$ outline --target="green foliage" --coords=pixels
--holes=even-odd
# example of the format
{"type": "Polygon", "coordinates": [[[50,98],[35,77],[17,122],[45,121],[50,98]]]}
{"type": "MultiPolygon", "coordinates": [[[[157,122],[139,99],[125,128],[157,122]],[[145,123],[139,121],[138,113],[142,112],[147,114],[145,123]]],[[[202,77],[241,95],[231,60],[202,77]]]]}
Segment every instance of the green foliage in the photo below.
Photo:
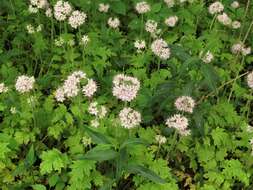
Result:
{"type": "MultiPolygon", "coordinates": [[[[232,24],[226,25],[222,24],[217,14],[209,14],[209,6],[215,1],[189,0],[174,0],[174,5],[169,5],[170,1],[160,0],[145,0],[150,6],[150,11],[140,15],[134,6],[143,0],[68,0],[73,11],[77,10],[85,13],[87,17],[82,25],[74,28],[69,24],[70,15],[63,21],[57,20],[54,14],[54,6],[58,0],[46,0],[48,4],[31,11],[31,4],[45,1],[4,0],[0,2],[0,190],[44,190],[48,189],[63,190],[218,190],[253,190],[253,184],[253,119],[253,92],[247,75],[252,71],[253,56],[244,52],[235,53],[231,51],[234,44],[243,42],[244,49],[253,45],[252,21],[253,15],[253,1],[239,1],[239,8],[232,7],[233,0],[220,1],[224,6],[224,11],[232,21],[240,21],[242,27],[235,29],[232,24]],[[113,79],[116,74],[123,74],[137,78],[140,82],[140,88],[135,99],[129,102],[122,101],[112,94],[113,79]],[[74,70],[86,73],[86,79],[79,79],[77,96],[68,97],[63,101],[57,101],[56,97],[57,91],[74,70]],[[141,116],[141,124],[129,129],[123,127],[119,114],[124,107],[129,107],[139,112],[141,116]],[[188,119],[187,128],[191,134],[181,135],[182,120],[179,127],[173,128],[166,126],[166,119],[176,114],[180,114],[188,119]],[[33,87],[29,92],[21,93],[17,90],[16,81],[20,75],[34,76],[35,80],[33,87]],[[163,39],[167,44],[170,55],[168,59],[163,59],[156,55],[150,46],[157,39],[163,39]],[[182,96],[191,96],[195,102],[193,112],[184,112],[175,106],[176,99],[182,96]],[[98,86],[92,97],[83,96],[82,88],[88,83],[87,79],[93,79],[98,86]],[[105,106],[107,114],[91,113],[90,106],[92,102],[97,102],[98,107],[105,106]],[[148,32],[145,27],[148,20],[157,21],[157,29],[155,33],[148,32]],[[165,21],[170,15],[179,17],[174,27],[169,27],[165,21]],[[110,27],[108,21],[110,17],[119,19],[120,23],[118,28],[110,27]],[[136,40],[145,40],[145,48],[138,50],[135,46],[136,40]],[[109,4],[108,12],[100,12],[99,7],[101,3],[109,4]],[[213,55],[211,62],[205,59],[209,52],[213,55]],[[85,45],[82,38],[85,34],[89,39],[85,45]],[[53,16],[46,15],[49,7],[53,16]],[[31,25],[32,32],[28,30],[31,25]]],[[[73,91],[71,84],[67,84],[67,90],[73,91]]],[[[136,117],[127,117],[128,122],[136,117]]],[[[167,54],[163,48],[162,54],[167,54]]]]}

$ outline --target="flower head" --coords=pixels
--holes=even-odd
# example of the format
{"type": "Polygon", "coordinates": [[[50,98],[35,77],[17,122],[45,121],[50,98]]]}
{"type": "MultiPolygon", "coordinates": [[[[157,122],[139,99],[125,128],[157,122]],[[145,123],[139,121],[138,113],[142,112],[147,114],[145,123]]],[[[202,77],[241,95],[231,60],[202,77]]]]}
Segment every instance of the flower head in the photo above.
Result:
{"type": "Polygon", "coordinates": [[[235,9],[239,7],[240,5],[238,1],[234,1],[231,3],[231,7],[235,9]]]}
{"type": "Polygon", "coordinates": [[[167,60],[170,56],[171,52],[170,54],[170,48],[169,48],[167,43],[162,39],[156,39],[156,40],[152,42],[151,47],[152,52],[159,57],[164,60],[167,60]]]}
{"type": "Polygon", "coordinates": [[[174,27],[178,21],[178,17],[176,16],[170,16],[172,17],[168,17],[165,21],[165,24],[170,27],[174,27]]]}
{"type": "MultiPolygon", "coordinates": [[[[210,63],[213,59],[214,58],[213,54],[209,51],[207,51],[205,55],[201,58],[204,63],[210,63]]],[[[203,52],[199,53],[202,55],[203,52]]]]}
{"type": "Polygon", "coordinates": [[[230,25],[232,22],[231,18],[229,18],[229,16],[225,13],[221,13],[223,14],[219,14],[217,17],[217,20],[222,24],[226,26],[230,25]]]}
{"type": "Polygon", "coordinates": [[[165,0],[163,1],[167,4],[168,8],[170,8],[174,6],[175,4],[175,0],[165,0]]]}
{"type": "Polygon", "coordinates": [[[23,93],[28,92],[33,89],[34,84],[35,80],[33,76],[31,77],[24,75],[22,75],[18,77],[16,82],[15,87],[18,92],[23,93]]]}
{"type": "Polygon", "coordinates": [[[156,21],[152,20],[148,20],[145,24],[145,30],[150,33],[153,34],[151,33],[156,33],[158,24],[156,21]]]}
{"type": "Polygon", "coordinates": [[[140,87],[140,83],[138,79],[133,77],[128,76],[121,74],[119,74],[115,76],[113,80],[113,95],[119,99],[123,101],[125,101],[129,102],[133,100],[137,95],[138,91],[140,87]]]}
{"type": "Polygon", "coordinates": [[[187,113],[192,113],[195,106],[195,101],[189,96],[180,96],[182,97],[178,97],[175,102],[175,107],[180,111],[189,112],[187,113]]]}
{"type": "Polygon", "coordinates": [[[99,6],[99,11],[102,12],[107,13],[110,7],[110,5],[108,4],[100,3],[99,6]]]}
{"type": "Polygon", "coordinates": [[[221,13],[224,9],[224,7],[222,3],[218,1],[217,1],[213,3],[209,6],[209,10],[208,8],[210,14],[212,14],[221,13]]]}
{"type": "Polygon", "coordinates": [[[175,128],[181,135],[186,136],[190,134],[190,130],[188,128],[187,130],[188,124],[188,119],[185,117],[179,114],[176,114],[172,116],[166,120],[166,125],[170,128],[175,128]]]}
{"type": "Polygon", "coordinates": [[[96,82],[92,79],[88,79],[88,83],[84,86],[83,87],[82,92],[83,90],[83,93],[86,97],[91,98],[97,90],[97,86],[96,82]]]}
{"type": "Polygon", "coordinates": [[[0,83],[0,94],[3,93],[7,92],[8,91],[8,87],[6,87],[4,83],[0,83]]]}
{"type": "Polygon", "coordinates": [[[146,13],[150,11],[150,6],[147,2],[143,1],[138,3],[137,3],[135,7],[136,11],[140,14],[142,14],[146,13]]]}
{"type": "Polygon", "coordinates": [[[155,139],[157,143],[161,145],[161,144],[165,144],[167,141],[166,137],[165,137],[161,135],[156,135],[155,139]]]}
{"type": "Polygon", "coordinates": [[[67,17],[68,16],[69,16],[72,10],[72,9],[71,5],[67,2],[60,0],[58,1],[57,1],[54,7],[54,16],[56,20],[60,21],[64,21],[67,17]]]}
{"type": "Polygon", "coordinates": [[[127,108],[129,107],[125,108],[124,108],[120,111],[119,116],[120,121],[122,126],[129,129],[137,126],[141,123],[141,115],[140,113],[136,111],[131,108],[127,108]]]}
{"type": "Polygon", "coordinates": [[[88,36],[89,35],[83,35],[81,39],[81,44],[84,46],[86,46],[90,40],[88,36]]]}
{"type": "Polygon", "coordinates": [[[137,52],[141,52],[141,50],[145,49],[146,45],[145,41],[143,40],[136,40],[134,43],[134,45],[137,50],[137,52]]]}
{"type": "Polygon", "coordinates": [[[77,28],[83,24],[83,22],[84,24],[87,17],[88,16],[84,13],[77,10],[75,11],[73,11],[68,20],[68,22],[71,26],[72,27],[76,29],[77,28]]]}
{"type": "Polygon", "coordinates": [[[119,19],[118,18],[114,18],[110,17],[108,20],[108,23],[109,27],[114,28],[114,29],[119,27],[120,23],[119,19]]]}

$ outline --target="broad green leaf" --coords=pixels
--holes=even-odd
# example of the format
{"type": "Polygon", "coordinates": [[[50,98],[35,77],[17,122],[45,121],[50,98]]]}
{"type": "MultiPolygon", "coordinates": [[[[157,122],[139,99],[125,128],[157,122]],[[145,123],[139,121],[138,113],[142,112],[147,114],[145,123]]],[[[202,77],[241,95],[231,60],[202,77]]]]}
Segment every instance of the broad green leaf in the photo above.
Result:
{"type": "Polygon", "coordinates": [[[166,181],[156,174],[156,173],[149,169],[143,166],[135,164],[132,164],[127,166],[127,170],[131,173],[134,173],[139,174],[144,177],[154,182],[159,183],[165,183],[166,181]]]}
{"type": "Polygon", "coordinates": [[[85,125],[84,129],[92,139],[93,141],[94,142],[98,144],[111,144],[109,140],[102,134],[93,130],[86,126],[85,125]]]}
{"type": "Polygon", "coordinates": [[[85,159],[89,160],[102,161],[115,159],[119,154],[109,146],[98,146],[94,148],[89,151],[83,156],[80,157],[80,159],[85,159]]]}
{"type": "Polygon", "coordinates": [[[124,149],[122,148],[133,145],[140,144],[147,145],[148,144],[145,140],[138,138],[129,138],[131,139],[127,139],[120,147],[120,149],[124,149]]]}

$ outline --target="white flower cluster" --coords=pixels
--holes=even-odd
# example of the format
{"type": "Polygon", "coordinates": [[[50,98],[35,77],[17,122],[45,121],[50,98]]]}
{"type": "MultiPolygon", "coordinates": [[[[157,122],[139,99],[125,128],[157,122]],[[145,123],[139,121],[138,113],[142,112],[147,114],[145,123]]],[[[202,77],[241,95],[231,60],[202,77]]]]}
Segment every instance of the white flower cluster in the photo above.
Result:
{"type": "Polygon", "coordinates": [[[59,21],[63,21],[67,19],[67,18],[70,14],[72,11],[72,9],[71,5],[67,2],[60,0],[58,1],[57,1],[54,7],[54,15],[55,19],[59,21]]]}
{"type": "Polygon", "coordinates": [[[165,21],[165,24],[170,27],[174,27],[178,21],[178,17],[176,16],[172,16],[168,17],[165,21]]]}
{"type": "Polygon", "coordinates": [[[81,45],[86,46],[90,40],[88,36],[89,35],[83,35],[81,39],[81,45]]]}
{"type": "Polygon", "coordinates": [[[37,13],[39,9],[47,9],[49,6],[49,4],[47,0],[30,0],[30,4],[28,10],[30,13],[37,13]]]}
{"type": "Polygon", "coordinates": [[[217,1],[213,3],[209,6],[209,10],[208,8],[210,14],[214,14],[221,13],[224,9],[224,7],[222,3],[218,1],[217,1]]]}
{"type": "Polygon", "coordinates": [[[241,27],[241,23],[238,21],[233,21],[231,25],[233,29],[237,29],[241,27]]]}
{"type": "Polygon", "coordinates": [[[138,53],[140,53],[144,48],[145,50],[146,45],[145,40],[136,40],[134,43],[134,47],[136,48],[138,53]]]}
{"type": "Polygon", "coordinates": [[[162,39],[156,39],[156,40],[152,42],[151,47],[152,52],[163,60],[165,60],[169,59],[171,52],[170,53],[170,48],[168,46],[167,42],[166,42],[162,39]]]}
{"type": "Polygon", "coordinates": [[[175,102],[175,107],[180,111],[189,112],[187,113],[192,113],[195,106],[195,101],[189,96],[180,96],[182,97],[178,97],[175,102]]]}
{"type": "Polygon", "coordinates": [[[110,27],[115,29],[119,27],[120,23],[119,19],[118,18],[114,18],[110,17],[108,20],[108,23],[109,27],[110,27]]]}
{"type": "Polygon", "coordinates": [[[231,4],[231,6],[232,8],[237,9],[240,5],[238,1],[233,1],[231,4]]]}
{"type": "Polygon", "coordinates": [[[6,93],[8,91],[8,87],[6,87],[4,83],[0,83],[0,95],[2,93],[6,93]]]}
{"type": "Polygon", "coordinates": [[[107,113],[107,111],[106,107],[102,105],[103,106],[99,106],[97,102],[95,101],[91,103],[90,104],[88,108],[88,112],[93,115],[97,117],[96,118],[92,120],[91,121],[91,126],[95,127],[96,129],[99,125],[99,119],[101,119],[105,117],[107,113]]]}
{"type": "Polygon", "coordinates": [[[161,144],[165,144],[167,141],[166,137],[165,137],[161,135],[156,135],[155,139],[158,144],[161,145],[161,144]]]}
{"type": "Polygon", "coordinates": [[[223,14],[220,14],[217,16],[217,20],[222,24],[226,26],[227,26],[231,25],[232,21],[230,17],[225,13],[221,13],[223,14]]]}
{"type": "Polygon", "coordinates": [[[175,128],[179,133],[180,134],[184,136],[190,135],[191,132],[190,131],[188,128],[188,119],[185,117],[179,114],[176,114],[172,116],[166,120],[166,125],[170,128],[175,128]]]}
{"type": "Polygon", "coordinates": [[[84,24],[87,17],[88,16],[84,13],[77,10],[75,11],[73,11],[70,16],[68,20],[68,22],[71,26],[72,27],[76,29],[77,28],[83,24],[84,24]]]}
{"type": "MultiPolygon", "coordinates": [[[[202,58],[201,58],[204,63],[210,63],[213,59],[214,58],[213,54],[209,51],[208,50],[202,58]]],[[[202,56],[203,52],[200,52],[200,56],[202,56]]]]}
{"type": "Polygon", "coordinates": [[[119,74],[115,76],[113,80],[113,96],[114,96],[123,101],[129,102],[133,100],[137,95],[138,91],[140,87],[140,83],[138,79],[133,77],[127,76],[123,74],[119,74]]]}
{"type": "Polygon", "coordinates": [[[135,8],[137,12],[137,13],[142,14],[146,13],[150,11],[150,6],[147,2],[143,1],[142,2],[138,2],[135,7],[135,8]]]}
{"type": "Polygon", "coordinates": [[[56,41],[54,41],[56,46],[58,47],[62,47],[63,46],[65,42],[63,38],[61,37],[58,38],[54,40],[56,41]]]}
{"type": "Polygon", "coordinates": [[[64,82],[63,86],[59,87],[56,91],[55,93],[55,97],[58,102],[62,102],[67,98],[76,97],[79,91],[79,87],[81,79],[86,79],[86,74],[84,72],[80,71],[76,71],[67,77],[67,78],[64,82]]]}
{"type": "Polygon", "coordinates": [[[30,4],[35,7],[40,9],[44,9],[48,7],[49,5],[47,0],[30,0],[30,4]]]}
{"type": "Polygon", "coordinates": [[[89,98],[91,98],[97,90],[97,86],[96,82],[92,79],[88,79],[88,83],[84,86],[83,85],[82,91],[85,96],[89,98]]]}
{"type": "Polygon", "coordinates": [[[250,88],[253,89],[253,71],[251,71],[247,76],[247,83],[250,88]]]}
{"type": "Polygon", "coordinates": [[[156,21],[152,20],[147,20],[147,22],[145,24],[145,30],[150,33],[152,34],[156,34],[158,30],[157,29],[158,23],[156,21]]]}
{"type": "Polygon", "coordinates": [[[108,4],[100,3],[99,6],[98,10],[101,12],[107,13],[110,7],[110,5],[108,4]]]}
{"type": "Polygon", "coordinates": [[[175,1],[173,0],[165,0],[163,1],[167,4],[168,8],[170,8],[174,6],[175,5],[175,1]]]}
{"type": "Polygon", "coordinates": [[[24,75],[22,75],[18,77],[16,81],[15,87],[18,92],[23,93],[28,92],[33,89],[34,84],[35,80],[33,76],[31,77],[24,75]]]}
{"type": "Polygon", "coordinates": [[[235,54],[241,53],[244,57],[245,56],[251,53],[251,47],[245,47],[245,45],[241,42],[239,42],[237,43],[233,45],[232,44],[231,51],[234,55],[235,54]]]}
{"type": "Polygon", "coordinates": [[[42,25],[41,24],[36,27],[36,28],[30,24],[29,23],[26,27],[28,33],[31,34],[32,34],[36,32],[40,32],[42,29],[42,25]]]}
{"type": "Polygon", "coordinates": [[[136,111],[131,108],[125,107],[127,108],[124,108],[120,111],[119,116],[119,117],[121,124],[123,127],[128,129],[133,128],[137,126],[141,123],[141,114],[137,111],[136,111]]]}

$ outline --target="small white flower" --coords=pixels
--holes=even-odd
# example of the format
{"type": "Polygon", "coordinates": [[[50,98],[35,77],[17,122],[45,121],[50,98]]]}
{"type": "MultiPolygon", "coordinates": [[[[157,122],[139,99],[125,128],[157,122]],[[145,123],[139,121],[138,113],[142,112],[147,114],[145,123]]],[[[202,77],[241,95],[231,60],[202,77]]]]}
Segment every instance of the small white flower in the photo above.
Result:
{"type": "Polygon", "coordinates": [[[170,8],[174,6],[175,5],[175,1],[173,0],[165,0],[163,1],[167,4],[168,8],[170,8]]]}
{"type": "Polygon", "coordinates": [[[92,139],[90,137],[86,137],[86,136],[82,138],[82,143],[86,146],[91,144],[92,143],[92,139]]]}
{"type": "Polygon", "coordinates": [[[231,3],[231,7],[235,9],[239,7],[240,5],[238,1],[234,1],[231,3]]]}
{"type": "Polygon", "coordinates": [[[61,37],[57,38],[59,39],[55,39],[55,45],[58,47],[62,47],[64,44],[64,39],[61,37]]]}
{"type": "Polygon", "coordinates": [[[229,18],[229,16],[225,13],[221,13],[223,14],[219,14],[217,17],[217,20],[222,24],[226,26],[230,25],[232,22],[231,18],[229,18]]]}
{"type": "Polygon", "coordinates": [[[241,23],[238,21],[233,21],[232,23],[232,27],[233,29],[237,29],[241,27],[241,23]]]}
{"type": "Polygon", "coordinates": [[[48,8],[45,13],[47,17],[50,17],[51,19],[52,15],[52,9],[50,8],[48,8]]]}
{"type": "Polygon", "coordinates": [[[81,44],[84,46],[86,46],[90,40],[88,36],[89,35],[83,35],[81,39],[81,44]]]}
{"type": "Polygon", "coordinates": [[[91,126],[97,128],[99,127],[99,121],[97,119],[93,119],[92,121],[91,119],[91,126]]]}
{"type": "Polygon", "coordinates": [[[242,42],[238,42],[240,43],[237,43],[233,45],[232,44],[231,51],[233,54],[237,54],[241,52],[243,47],[244,46],[242,42]]]}
{"type": "Polygon", "coordinates": [[[114,29],[119,27],[120,23],[119,19],[118,18],[114,18],[110,17],[108,20],[108,23],[109,27],[114,28],[114,29]]]}
{"type": "Polygon", "coordinates": [[[157,143],[161,145],[161,144],[165,144],[167,141],[166,137],[165,137],[161,135],[156,135],[156,137],[155,138],[157,143]]]}
{"type": "Polygon", "coordinates": [[[88,83],[84,86],[83,87],[82,92],[83,90],[83,93],[86,97],[91,98],[97,90],[97,86],[96,82],[92,79],[88,79],[88,83]]]}
{"type": "Polygon", "coordinates": [[[242,50],[242,55],[244,55],[245,56],[250,54],[251,52],[251,47],[243,47],[242,50]]]}
{"type": "Polygon", "coordinates": [[[145,49],[146,45],[145,41],[143,40],[136,40],[134,43],[134,45],[137,50],[137,52],[141,52],[141,50],[145,49]]]}
{"type": "Polygon", "coordinates": [[[38,12],[38,8],[33,6],[34,5],[29,5],[28,11],[31,13],[37,13],[38,12]]]}
{"type": "Polygon", "coordinates": [[[250,88],[253,89],[253,71],[251,71],[247,76],[247,83],[250,88]]]}
{"type": "Polygon", "coordinates": [[[102,12],[107,13],[110,7],[110,5],[108,4],[100,3],[99,6],[99,11],[102,12]]]}
{"type": "Polygon", "coordinates": [[[10,110],[11,114],[16,114],[17,112],[16,107],[11,107],[10,110]]]}
{"type": "Polygon", "coordinates": [[[165,20],[165,24],[170,27],[174,27],[178,21],[178,17],[176,16],[172,16],[170,17],[165,20]]]}
{"type": "Polygon", "coordinates": [[[64,89],[61,87],[57,89],[55,93],[55,99],[59,102],[63,102],[65,99],[64,89]]]}
{"type": "Polygon", "coordinates": [[[0,83],[0,95],[2,93],[6,93],[8,91],[8,87],[6,87],[4,83],[0,83]]]}
{"type": "MultiPolygon", "coordinates": [[[[205,55],[201,58],[204,63],[210,63],[213,59],[214,58],[213,54],[209,51],[207,51],[205,55]]],[[[201,52],[201,56],[202,54],[204,52],[201,52]]]]}
{"type": "Polygon", "coordinates": [[[28,33],[31,34],[35,33],[35,31],[34,27],[30,24],[29,23],[26,27],[28,33]]]}

